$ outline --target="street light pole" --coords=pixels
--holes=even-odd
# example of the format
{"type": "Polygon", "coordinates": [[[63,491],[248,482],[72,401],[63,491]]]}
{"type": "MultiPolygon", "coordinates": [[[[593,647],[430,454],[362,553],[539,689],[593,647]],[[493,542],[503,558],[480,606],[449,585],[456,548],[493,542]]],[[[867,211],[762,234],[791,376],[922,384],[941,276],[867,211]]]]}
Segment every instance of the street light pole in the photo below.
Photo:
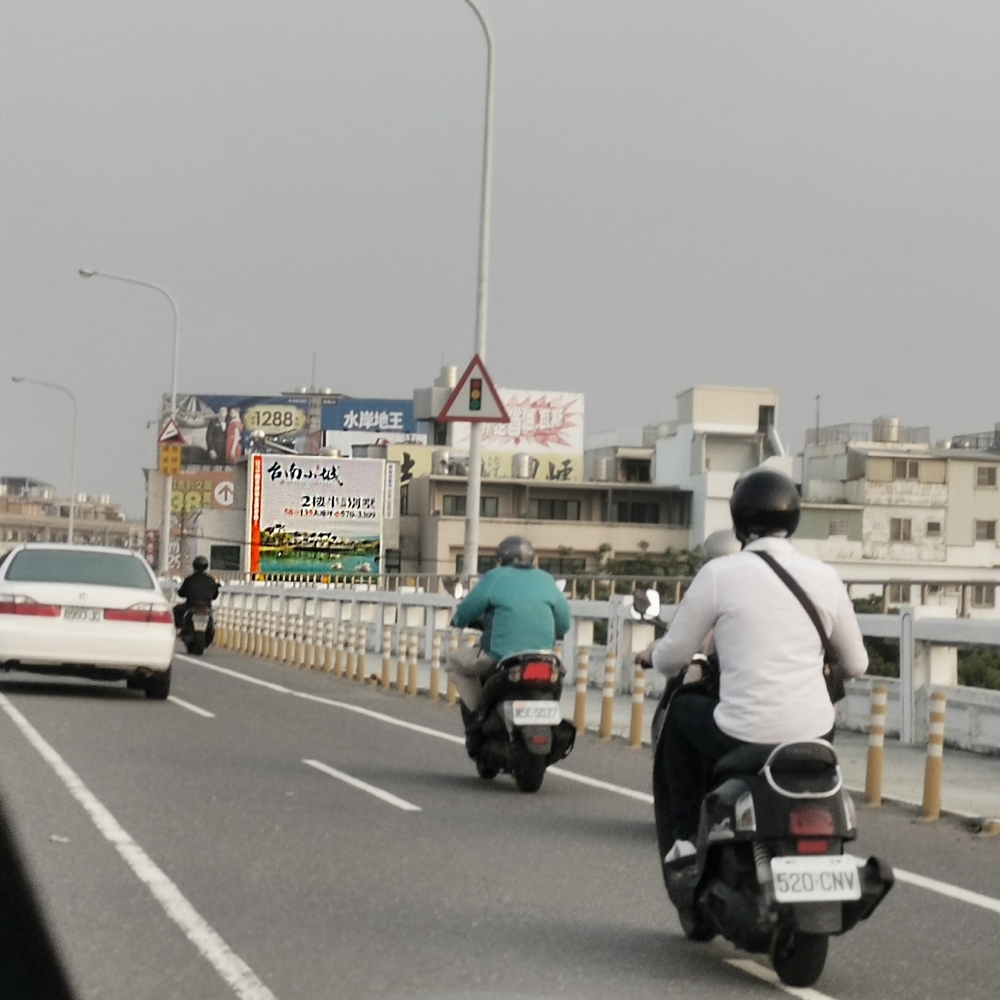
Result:
{"type": "Polygon", "coordinates": [[[70,545],[74,542],[77,461],[77,438],[78,408],[75,396],[71,390],[64,386],[40,380],[24,377],[12,376],[12,381],[16,383],[28,383],[57,390],[67,395],[71,401],[72,410],[71,453],[70,488],[69,519],[67,534],[67,540],[70,545]]]}
{"type": "MultiPolygon", "coordinates": [[[[176,420],[180,330],[179,311],[175,300],[165,288],[150,282],[94,270],[81,268],[78,273],[85,278],[97,276],[142,286],[156,291],[166,297],[172,307],[174,320],[173,335],[173,349],[170,406],[170,418],[176,420]]],[[[166,577],[169,571],[172,486],[172,475],[163,475],[162,513],[159,552],[159,569],[161,576],[166,577]]]]}
{"type": "MultiPolygon", "coordinates": [[[[465,0],[481,24],[487,44],[487,68],[482,175],[480,239],[477,296],[477,321],[475,339],[475,352],[485,364],[487,341],[487,318],[492,151],[492,130],[494,71],[494,51],[492,33],[482,11],[474,0],[465,0]]],[[[463,565],[464,574],[468,576],[476,575],[478,571],[482,450],[482,424],[474,421],[470,426],[470,441],[463,565]]]]}

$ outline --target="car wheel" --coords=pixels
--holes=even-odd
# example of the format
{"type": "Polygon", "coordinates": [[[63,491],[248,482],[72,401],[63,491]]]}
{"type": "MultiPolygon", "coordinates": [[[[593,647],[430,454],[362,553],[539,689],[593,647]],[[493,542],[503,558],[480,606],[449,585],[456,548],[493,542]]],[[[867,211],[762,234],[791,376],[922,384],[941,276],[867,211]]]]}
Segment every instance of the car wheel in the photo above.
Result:
{"type": "Polygon", "coordinates": [[[172,668],[168,668],[165,672],[155,674],[146,680],[145,684],[146,698],[154,700],[164,700],[169,696],[171,681],[172,668]]]}

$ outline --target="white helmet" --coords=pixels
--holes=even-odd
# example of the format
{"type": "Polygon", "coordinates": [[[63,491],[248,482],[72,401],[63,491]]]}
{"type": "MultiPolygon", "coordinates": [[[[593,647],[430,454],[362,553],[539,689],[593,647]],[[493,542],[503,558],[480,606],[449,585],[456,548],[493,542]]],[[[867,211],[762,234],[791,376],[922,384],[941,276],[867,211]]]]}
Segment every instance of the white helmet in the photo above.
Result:
{"type": "Polygon", "coordinates": [[[740,542],[732,529],[720,529],[710,534],[703,543],[702,547],[707,560],[737,553],[741,551],[742,547],[740,542]]]}

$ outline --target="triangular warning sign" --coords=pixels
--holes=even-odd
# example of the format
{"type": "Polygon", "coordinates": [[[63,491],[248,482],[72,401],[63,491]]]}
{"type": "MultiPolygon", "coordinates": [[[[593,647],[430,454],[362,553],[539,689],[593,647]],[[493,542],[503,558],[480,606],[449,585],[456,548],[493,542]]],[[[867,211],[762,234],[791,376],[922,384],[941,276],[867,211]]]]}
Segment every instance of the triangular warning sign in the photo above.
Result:
{"type": "Polygon", "coordinates": [[[477,354],[473,358],[437,417],[437,422],[471,422],[510,423],[510,418],[483,363],[477,354]]]}
{"type": "Polygon", "coordinates": [[[175,420],[171,417],[166,422],[160,432],[157,439],[157,444],[172,443],[184,444],[184,439],[175,420]]]}

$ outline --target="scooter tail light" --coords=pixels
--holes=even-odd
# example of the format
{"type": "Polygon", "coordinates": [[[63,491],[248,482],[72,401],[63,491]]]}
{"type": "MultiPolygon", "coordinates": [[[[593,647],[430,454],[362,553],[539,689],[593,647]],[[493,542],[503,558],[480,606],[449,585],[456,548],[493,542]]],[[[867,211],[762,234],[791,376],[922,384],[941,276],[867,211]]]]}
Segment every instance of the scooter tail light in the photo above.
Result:
{"type": "Polygon", "coordinates": [[[797,852],[801,855],[824,855],[828,853],[829,847],[827,839],[802,839],[797,842],[797,852]]]}
{"type": "Polygon", "coordinates": [[[755,810],[752,793],[748,791],[742,794],[737,801],[734,809],[735,817],[735,830],[739,832],[756,832],[756,821],[755,810]]]}
{"type": "Polygon", "coordinates": [[[798,837],[828,837],[834,835],[835,831],[834,819],[829,810],[818,806],[803,806],[792,810],[789,816],[789,834],[798,837]]]}
{"type": "Polygon", "coordinates": [[[28,597],[21,595],[13,595],[0,598],[0,614],[40,617],[59,617],[62,609],[60,605],[42,604],[28,597]]]}
{"type": "Polygon", "coordinates": [[[553,679],[553,667],[549,662],[537,661],[528,663],[523,670],[522,676],[524,681],[549,682],[553,679]]]}
{"type": "Polygon", "coordinates": [[[519,666],[509,669],[507,673],[508,681],[515,684],[520,682],[522,677],[522,671],[519,666]]]}

